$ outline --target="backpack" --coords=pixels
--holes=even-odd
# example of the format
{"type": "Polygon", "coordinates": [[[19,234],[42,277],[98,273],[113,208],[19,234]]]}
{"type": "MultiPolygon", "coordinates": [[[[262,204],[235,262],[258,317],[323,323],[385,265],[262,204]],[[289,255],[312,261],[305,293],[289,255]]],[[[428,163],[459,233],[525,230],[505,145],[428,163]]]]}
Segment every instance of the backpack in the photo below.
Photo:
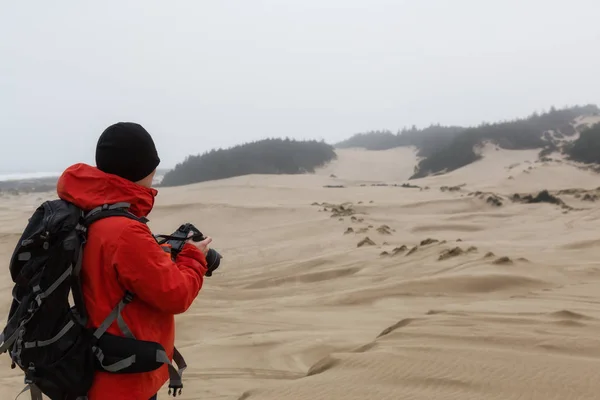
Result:
{"type": "Polygon", "coordinates": [[[17,244],[10,261],[9,269],[14,286],[12,292],[13,297],[6,325],[0,336],[0,355],[8,351],[12,361],[11,368],[19,367],[24,373],[26,386],[20,394],[30,389],[32,400],[42,400],[42,393],[54,400],[85,400],[92,383],[95,371],[100,370],[113,373],[129,373],[150,372],[167,363],[170,377],[169,394],[181,394],[183,370],[187,367],[180,353],[175,349],[173,359],[179,369],[173,366],[164,349],[159,343],[140,340],[135,338],[121,316],[122,309],[135,298],[135,294],[127,292],[99,327],[91,328],[86,327],[88,320],[83,298],[80,276],[83,253],[89,226],[100,219],[110,217],[124,217],[147,223],[147,219],[137,217],[128,211],[129,203],[120,203],[100,206],[86,213],[72,203],[59,199],[44,202],[35,210],[17,244]],[[105,332],[115,320],[125,336],[116,336],[105,332]],[[68,301],[71,294],[73,305],[68,301]]]}

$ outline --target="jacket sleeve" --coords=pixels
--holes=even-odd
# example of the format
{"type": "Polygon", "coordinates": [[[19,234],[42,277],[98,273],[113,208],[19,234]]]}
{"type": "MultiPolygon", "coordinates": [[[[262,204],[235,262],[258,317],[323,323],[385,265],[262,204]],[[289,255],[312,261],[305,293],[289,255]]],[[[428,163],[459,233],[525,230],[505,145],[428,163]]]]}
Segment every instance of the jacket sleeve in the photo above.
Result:
{"type": "Polygon", "coordinates": [[[185,312],[191,305],[202,287],[204,276],[207,270],[207,264],[204,254],[192,245],[186,244],[174,263],[171,259],[171,255],[164,250],[155,240],[150,230],[145,224],[131,223],[122,231],[115,250],[112,263],[116,270],[121,284],[138,298],[159,310],[173,314],[179,314],[185,312]]]}

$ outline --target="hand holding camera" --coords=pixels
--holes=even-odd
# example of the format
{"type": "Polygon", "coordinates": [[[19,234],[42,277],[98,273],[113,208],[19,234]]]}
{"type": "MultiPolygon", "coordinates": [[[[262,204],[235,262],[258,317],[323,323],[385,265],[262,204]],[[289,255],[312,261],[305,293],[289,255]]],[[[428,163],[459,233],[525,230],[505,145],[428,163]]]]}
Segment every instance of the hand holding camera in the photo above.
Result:
{"type": "Polygon", "coordinates": [[[209,245],[212,241],[212,237],[207,237],[203,240],[199,242],[194,242],[193,239],[194,234],[191,231],[188,236],[188,238],[189,238],[187,242],[193,245],[197,248],[206,256],[209,250],[210,250],[209,245]]]}
{"type": "Polygon", "coordinates": [[[173,260],[175,259],[186,243],[190,243],[202,251],[206,258],[208,270],[205,276],[212,276],[212,272],[216,270],[219,266],[222,255],[208,246],[212,242],[212,238],[206,237],[191,223],[182,224],[172,235],[154,235],[159,244],[168,244],[171,248],[171,255],[173,260]]]}

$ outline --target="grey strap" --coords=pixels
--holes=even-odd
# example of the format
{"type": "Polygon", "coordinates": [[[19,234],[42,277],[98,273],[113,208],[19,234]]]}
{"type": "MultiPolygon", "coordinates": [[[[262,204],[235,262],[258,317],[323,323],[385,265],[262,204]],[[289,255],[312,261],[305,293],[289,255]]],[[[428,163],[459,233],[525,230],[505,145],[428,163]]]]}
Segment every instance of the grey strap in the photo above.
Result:
{"type": "Polygon", "coordinates": [[[124,320],[122,316],[122,311],[126,304],[123,300],[118,304],[117,309],[118,309],[117,318],[117,323],[120,329],[127,338],[136,339],[136,338],[124,320]]]}
{"type": "Polygon", "coordinates": [[[30,390],[31,398],[33,400],[43,400],[43,398],[41,390],[34,384],[29,384],[16,396],[15,400],[28,390],[30,390]]]}
{"type": "Polygon", "coordinates": [[[116,319],[119,327],[125,336],[131,338],[135,339],[135,337],[123,319],[121,313],[126,304],[127,304],[124,297],[105,319],[102,324],[98,327],[94,333],[94,336],[98,339],[104,334],[115,320],[116,319]]]}
{"type": "Polygon", "coordinates": [[[27,349],[37,347],[41,347],[49,345],[57,341],[69,331],[75,324],[73,321],[69,321],[58,334],[51,338],[47,340],[38,341],[34,342],[25,342],[23,346],[27,349]]]}
{"type": "Polygon", "coordinates": [[[174,347],[174,354],[173,359],[174,361],[177,365],[179,369],[180,373],[180,375],[182,375],[184,370],[188,367],[183,357],[176,347],[174,347]]]}
{"type": "MultiPolygon", "coordinates": [[[[2,354],[5,352],[10,348],[17,338],[20,330],[18,327],[11,336],[7,339],[4,342],[0,348],[0,354],[2,354]]],[[[4,339],[4,337],[2,334],[2,338],[4,339]]]]}
{"type": "Polygon", "coordinates": [[[74,276],[78,277],[80,274],[80,273],[82,266],[83,251],[83,247],[81,246],[77,251],[77,258],[73,272],[74,272],[74,276]]]}
{"type": "Polygon", "coordinates": [[[179,368],[177,369],[173,366],[166,353],[162,350],[157,350],[156,361],[166,363],[168,367],[170,381],[169,385],[170,387],[179,388],[182,386],[182,377],[184,370],[188,367],[183,357],[180,353],[177,348],[174,348],[173,360],[179,368]]]}
{"type": "Polygon", "coordinates": [[[123,369],[127,368],[135,363],[136,359],[136,355],[135,354],[121,360],[110,365],[104,365],[103,360],[104,362],[104,355],[100,348],[94,347],[94,352],[98,360],[102,366],[106,371],[113,372],[117,372],[123,369]]]}
{"type": "Polygon", "coordinates": [[[47,290],[35,297],[38,304],[39,305],[41,305],[41,301],[45,298],[51,295],[58,287],[61,284],[70,276],[72,271],[73,271],[73,266],[70,266],[47,290]]]}
{"type": "Polygon", "coordinates": [[[107,205],[109,204],[99,206],[93,209],[86,214],[84,218],[88,218],[88,217],[97,213],[103,210],[112,210],[121,208],[125,209],[129,208],[132,204],[125,202],[120,202],[111,205],[107,205]]]}
{"type": "MultiPolygon", "coordinates": [[[[129,338],[135,339],[135,337],[123,319],[121,314],[123,309],[128,302],[131,301],[131,296],[128,292],[119,302],[94,333],[94,336],[98,339],[104,334],[116,319],[119,327],[125,336],[129,338]]],[[[94,346],[93,351],[104,370],[111,372],[117,372],[134,364],[136,360],[136,354],[118,361],[110,365],[104,365],[104,355],[100,348],[94,346]]]]}
{"type": "Polygon", "coordinates": [[[30,384],[30,391],[32,400],[43,400],[43,398],[41,390],[34,384],[30,384]]]}

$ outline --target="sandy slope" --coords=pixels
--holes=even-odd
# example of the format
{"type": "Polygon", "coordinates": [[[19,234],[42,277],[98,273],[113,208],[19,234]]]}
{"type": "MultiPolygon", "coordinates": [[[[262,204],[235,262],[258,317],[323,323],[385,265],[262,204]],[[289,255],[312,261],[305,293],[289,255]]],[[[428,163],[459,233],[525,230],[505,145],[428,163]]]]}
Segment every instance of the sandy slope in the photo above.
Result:
{"type": "Polygon", "coordinates": [[[335,150],[338,155],[338,159],[316,172],[317,175],[329,176],[332,174],[341,180],[362,181],[368,182],[375,181],[402,181],[407,179],[414,174],[414,167],[418,164],[418,159],[416,155],[416,149],[412,147],[400,147],[387,150],[377,151],[369,151],[358,148],[335,150]]]}
{"type": "MultiPolygon", "coordinates": [[[[370,182],[403,183],[407,177],[379,152],[342,151],[340,160],[313,176],[249,176],[179,188],[162,189],[150,222],[155,232],[169,232],[182,222],[191,220],[215,239],[214,244],[226,257],[223,268],[210,279],[190,311],[178,317],[177,340],[189,362],[182,399],[272,400],[363,399],[597,399],[599,390],[600,331],[600,240],[596,232],[600,213],[597,204],[574,197],[577,193],[561,196],[575,211],[548,204],[519,204],[506,199],[515,192],[528,193],[539,189],[596,188],[599,176],[562,162],[536,163],[537,152],[510,152],[488,149],[483,160],[452,173],[411,182],[429,189],[371,186],[370,182]],[[476,190],[492,192],[504,200],[499,208],[470,193],[476,190]],[[440,186],[466,184],[458,191],[440,191],[440,186]],[[367,235],[376,245],[356,247],[367,235]],[[394,255],[381,256],[403,245],[409,248],[394,255]],[[422,246],[418,244],[429,237],[441,241],[422,246]],[[340,210],[339,204],[352,202],[351,211],[340,210]],[[388,235],[377,231],[381,225],[389,225],[388,235]],[[342,182],[346,188],[323,188],[342,182]],[[354,215],[332,216],[337,211],[354,215]],[[504,255],[512,261],[499,262],[504,255]],[[350,226],[355,232],[343,234],[350,226]]],[[[38,196],[0,199],[0,260],[2,312],[6,313],[11,291],[6,265],[17,235],[38,196]]],[[[13,397],[23,387],[20,374],[9,369],[8,356],[1,357],[1,398],[13,397]]]]}

